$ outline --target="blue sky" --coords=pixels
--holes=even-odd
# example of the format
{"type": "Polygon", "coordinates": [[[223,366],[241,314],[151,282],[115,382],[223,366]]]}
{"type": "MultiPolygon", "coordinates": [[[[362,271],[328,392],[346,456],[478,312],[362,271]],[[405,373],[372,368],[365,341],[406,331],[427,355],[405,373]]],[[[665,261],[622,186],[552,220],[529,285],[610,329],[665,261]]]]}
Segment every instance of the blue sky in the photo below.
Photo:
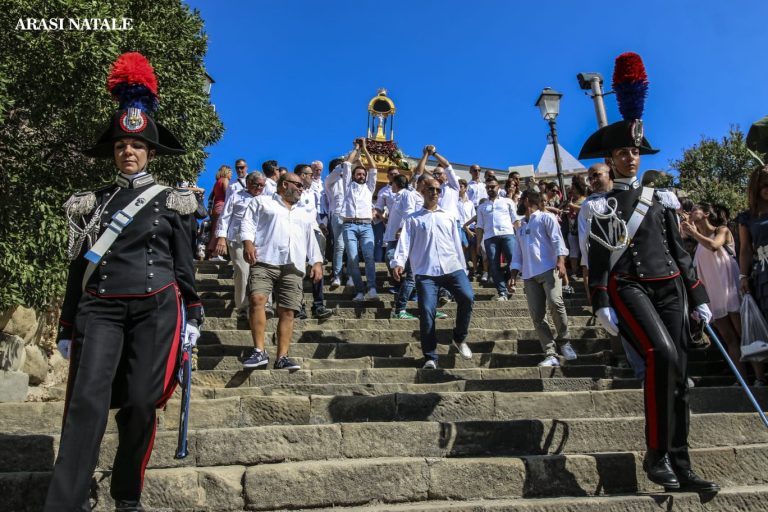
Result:
{"type": "MultiPolygon", "coordinates": [[[[633,50],[643,57],[651,84],[644,117],[647,137],[661,153],[643,158],[642,168],[664,168],[703,135],[721,138],[733,123],[744,129],[768,112],[768,68],[765,64],[767,1],[725,1],[706,0],[620,2],[557,0],[542,2],[507,0],[423,0],[375,2],[370,0],[259,0],[253,1],[187,0],[187,4],[200,11],[210,43],[205,66],[216,81],[211,95],[226,131],[211,152],[199,184],[209,189],[218,166],[243,156],[253,171],[266,159],[275,159],[290,169],[297,163],[319,159],[325,162],[349,149],[353,138],[366,134],[367,103],[379,87],[386,87],[396,104],[395,139],[405,154],[419,156],[423,145],[432,143],[450,160],[499,168],[537,163],[546,143],[548,128],[533,105],[543,87],[550,86],[564,93],[558,124],[560,143],[575,156],[596,125],[593,102],[579,89],[575,74],[582,71],[601,71],[609,89],[615,56],[633,50]]],[[[620,119],[613,95],[606,98],[609,123],[620,119]]]]}

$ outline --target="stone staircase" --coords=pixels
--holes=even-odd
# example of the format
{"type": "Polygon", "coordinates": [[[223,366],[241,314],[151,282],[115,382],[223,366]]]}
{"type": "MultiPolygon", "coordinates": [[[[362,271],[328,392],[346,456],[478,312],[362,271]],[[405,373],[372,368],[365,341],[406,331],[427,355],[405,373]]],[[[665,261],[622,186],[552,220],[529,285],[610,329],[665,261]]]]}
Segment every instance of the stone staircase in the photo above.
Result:
{"type": "MultiPolygon", "coordinates": [[[[243,370],[237,357],[252,344],[246,322],[236,320],[233,310],[231,268],[225,263],[204,262],[197,265],[199,287],[208,317],[200,340],[199,369],[194,375],[189,458],[174,460],[179,402],[173,399],[159,415],[158,435],[146,478],[143,502],[153,510],[239,511],[256,510],[465,511],[723,511],[768,510],[768,430],[764,428],[714,350],[691,352],[691,372],[696,386],[691,392],[691,452],[696,470],[724,486],[719,495],[667,494],[647,480],[642,470],[644,420],[640,385],[601,328],[591,325],[583,291],[566,297],[573,342],[580,359],[557,369],[536,367],[542,357],[521,291],[508,302],[491,301],[496,291],[475,284],[476,300],[469,341],[474,357],[464,361],[449,344],[455,305],[442,308],[451,318],[438,321],[441,370],[422,370],[417,321],[389,319],[393,296],[386,293],[386,267],[377,264],[380,300],[355,305],[351,287],[326,293],[326,304],[338,313],[326,321],[298,320],[290,353],[302,366],[301,371],[243,370]]],[[[63,404],[60,390],[47,402],[0,405],[0,511],[40,511],[57,447],[63,404]]],[[[109,422],[97,471],[99,510],[112,510],[108,492],[109,471],[117,443],[115,424],[109,422]]],[[[766,390],[758,388],[758,401],[768,401],[766,390]]],[[[305,285],[306,298],[311,302],[311,287],[305,285]]]]}

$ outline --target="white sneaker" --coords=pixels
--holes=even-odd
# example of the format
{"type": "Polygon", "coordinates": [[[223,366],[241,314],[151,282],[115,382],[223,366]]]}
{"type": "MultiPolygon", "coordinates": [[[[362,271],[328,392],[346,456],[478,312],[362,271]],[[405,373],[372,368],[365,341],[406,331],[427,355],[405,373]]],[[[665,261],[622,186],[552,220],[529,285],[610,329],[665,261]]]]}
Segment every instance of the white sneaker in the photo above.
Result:
{"type": "Polygon", "coordinates": [[[423,366],[423,369],[431,369],[435,370],[439,368],[436,361],[429,359],[431,360],[427,360],[423,366]]]}
{"type": "Polygon", "coordinates": [[[482,281],[480,282],[487,282],[489,277],[488,274],[488,272],[483,272],[483,273],[480,280],[482,281]]]}
{"type": "Polygon", "coordinates": [[[495,301],[507,301],[508,299],[506,295],[498,295],[495,299],[495,301]]]}
{"type": "Polygon", "coordinates": [[[761,379],[756,379],[753,384],[753,387],[766,387],[766,381],[761,379]]]}
{"type": "Polygon", "coordinates": [[[346,286],[354,286],[354,282],[352,278],[350,277],[347,279],[346,286]]]}
{"type": "Polygon", "coordinates": [[[365,300],[377,300],[378,296],[377,292],[375,288],[371,288],[367,293],[365,296],[365,300]]]}
{"type": "Polygon", "coordinates": [[[334,277],[331,282],[330,285],[330,289],[333,290],[337,288],[341,285],[340,279],[338,277],[334,277]]]}
{"type": "Polygon", "coordinates": [[[362,292],[358,292],[352,300],[356,302],[361,302],[365,300],[364,294],[362,292]]]}
{"type": "Polygon", "coordinates": [[[461,342],[463,343],[458,344],[453,340],[452,344],[457,350],[462,357],[466,359],[471,359],[473,354],[470,348],[466,342],[461,342]]]}
{"type": "Polygon", "coordinates": [[[561,346],[561,352],[565,359],[565,360],[570,361],[576,360],[578,358],[577,354],[570,343],[569,341],[561,346]]]}
{"type": "Polygon", "coordinates": [[[543,361],[538,364],[539,367],[559,367],[560,365],[559,360],[554,356],[547,356],[543,361]]]}
{"type": "Polygon", "coordinates": [[[218,255],[209,259],[211,260],[209,261],[227,261],[222,256],[218,255]]]}

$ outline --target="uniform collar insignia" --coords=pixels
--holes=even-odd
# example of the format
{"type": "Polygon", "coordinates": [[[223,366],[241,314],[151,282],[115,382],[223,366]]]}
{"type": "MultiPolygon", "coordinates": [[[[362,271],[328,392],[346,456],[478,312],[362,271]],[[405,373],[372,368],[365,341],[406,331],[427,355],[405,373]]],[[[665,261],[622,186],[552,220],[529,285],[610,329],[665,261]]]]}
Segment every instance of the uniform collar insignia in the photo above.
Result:
{"type": "Polygon", "coordinates": [[[640,181],[635,176],[628,178],[618,178],[614,180],[614,190],[627,190],[636,189],[640,187],[640,181]]]}
{"type": "Polygon", "coordinates": [[[150,174],[145,172],[131,177],[121,173],[116,177],[116,184],[122,188],[138,188],[155,183],[154,177],[150,174]]]}

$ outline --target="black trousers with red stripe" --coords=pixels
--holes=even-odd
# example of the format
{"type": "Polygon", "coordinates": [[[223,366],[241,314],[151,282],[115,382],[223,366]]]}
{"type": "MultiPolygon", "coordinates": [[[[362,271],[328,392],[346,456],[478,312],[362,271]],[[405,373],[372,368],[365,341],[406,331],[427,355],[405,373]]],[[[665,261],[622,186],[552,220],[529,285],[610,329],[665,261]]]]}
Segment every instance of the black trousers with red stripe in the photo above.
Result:
{"type": "Polygon", "coordinates": [[[88,498],[92,476],[97,464],[100,446],[107,424],[110,407],[119,409],[115,417],[118,429],[119,445],[115,456],[111,478],[111,494],[114,499],[135,500],[140,498],[145,470],[153,446],[156,428],[156,409],[167,401],[175,387],[175,370],[181,319],[178,289],[172,284],[153,295],[144,297],[101,298],[85,293],[78,305],[63,427],[60,445],[45,505],[45,511],[77,511],[88,498]]]}
{"type": "Polygon", "coordinates": [[[609,295],[618,317],[620,334],[626,338],[645,359],[646,368],[644,388],[644,396],[646,420],[646,446],[662,454],[668,453],[674,466],[678,469],[690,469],[690,461],[688,457],[689,405],[687,382],[687,341],[689,333],[687,296],[682,280],[679,276],[670,279],[651,281],[635,281],[612,274],[609,281],[609,295]]]}

